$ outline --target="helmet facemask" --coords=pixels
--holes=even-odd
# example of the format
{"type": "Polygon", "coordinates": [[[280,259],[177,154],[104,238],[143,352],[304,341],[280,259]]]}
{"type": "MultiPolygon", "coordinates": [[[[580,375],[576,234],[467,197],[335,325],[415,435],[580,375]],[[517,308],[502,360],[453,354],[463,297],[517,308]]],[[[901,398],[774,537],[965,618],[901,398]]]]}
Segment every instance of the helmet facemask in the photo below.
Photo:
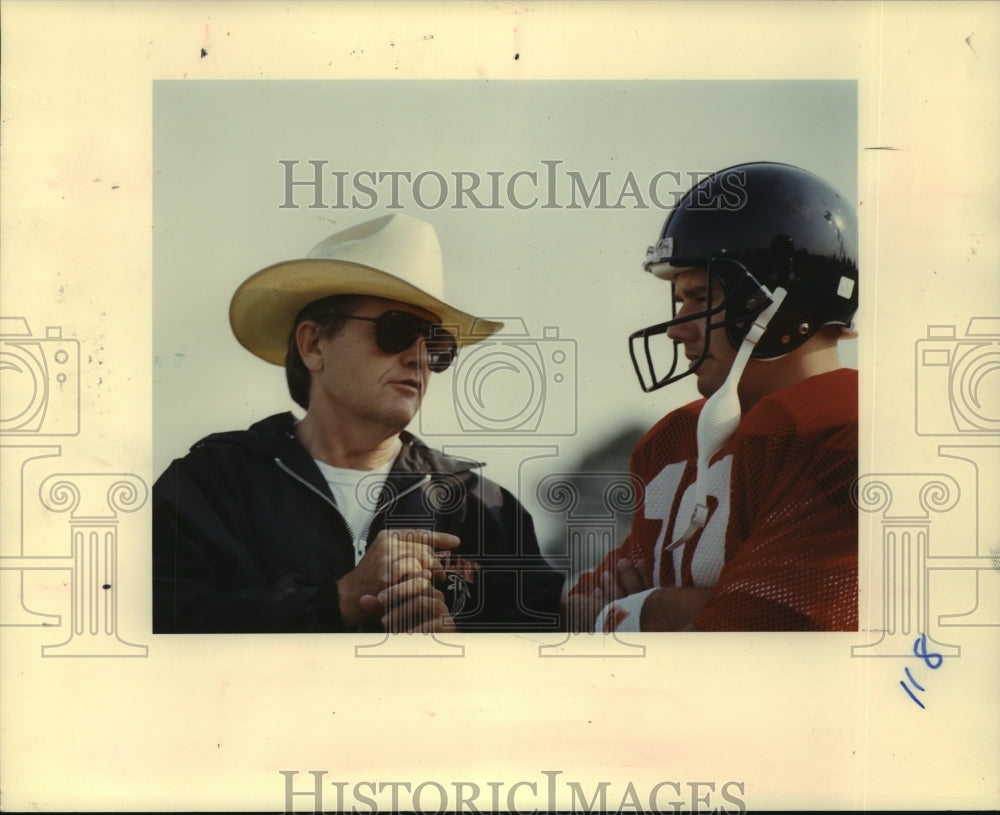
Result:
{"type": "MultiPolygon", "coordinates": [[[[706,270],[706,299],[710,307],[698,313],[677,317],[678,299],[674,293],[674,276],[681,269],[674,267],[665,272],[663,264],[653,273],[670,280],[672,289],[672,319],[634,332],[629,338],[630,355],[643,392],[658,390],[696,372],[709,354],[712,339],[738,347],[753,321],[772,301],[770,291],[739,261],[726,257],[716,257],[694,267],[704,266],[706,270]],[[691,361],[688,369],[676,372],[681,358],[680,342],[667,337],[667,332],[674,327],[699,320],[704,321],[704,343],[699,357],[691,361]],[[712,305],[720,288],[723,294],[717,305],[712,305]],[[714,335],[720,329],[722,334],[714,335]]],[[[644,264],[648,267],[656,263],[655,256],[644,264]]]]}

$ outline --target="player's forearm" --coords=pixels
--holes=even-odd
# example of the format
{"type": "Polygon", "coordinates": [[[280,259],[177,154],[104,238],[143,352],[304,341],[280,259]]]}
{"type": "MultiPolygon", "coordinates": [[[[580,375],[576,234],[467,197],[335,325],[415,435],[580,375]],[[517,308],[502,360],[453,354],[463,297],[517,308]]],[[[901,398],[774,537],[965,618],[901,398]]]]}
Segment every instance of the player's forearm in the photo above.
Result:
{"type": "Polygon", "coordinates": [[[672,587],[657,589],[647,597],[642,608],[639,627],[643,631],[674,631],[691,630],[694,621],[706,605],[713,590],[709,588],[681,588],[672,587]]]}

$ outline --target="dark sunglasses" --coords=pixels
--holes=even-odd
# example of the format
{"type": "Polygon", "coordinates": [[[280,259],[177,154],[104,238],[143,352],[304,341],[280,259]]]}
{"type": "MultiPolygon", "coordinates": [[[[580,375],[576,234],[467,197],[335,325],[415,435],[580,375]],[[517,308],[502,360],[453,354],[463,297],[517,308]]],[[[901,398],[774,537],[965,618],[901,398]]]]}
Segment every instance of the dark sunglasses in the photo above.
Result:
{"type": "Polygon", "coordinates": [[[365,317],[341,314],[330,314],[330,316],[375,323],[375,340],[379,349],[388,354],[396,354],[409,349],[420,337],[425,340],[429,358],[428,368],[434,372],[443,372],[451,365],[457,355],[457,346],[454,336],[440,325],[431,323],[409,312],[396,310],[386,312],[377,317],[365,317]]]}

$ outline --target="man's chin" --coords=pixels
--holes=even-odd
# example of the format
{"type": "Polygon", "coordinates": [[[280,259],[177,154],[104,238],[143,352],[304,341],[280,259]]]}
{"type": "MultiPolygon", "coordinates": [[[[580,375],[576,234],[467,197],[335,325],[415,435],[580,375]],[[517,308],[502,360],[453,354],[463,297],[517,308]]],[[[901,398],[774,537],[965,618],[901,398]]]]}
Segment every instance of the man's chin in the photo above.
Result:
{"type": "Polygon", "coordinates": [[[414,420],[417,414],[419,407],[419,402],[410,405],[400,406],[395,410],[391,411],[389,418],[402,430],[414,420]]]}
{"type": "Polygon", "coordinates": [[[696,383],[696,388],[702,397],[708,398],[718,390],[722,383],[717,381],[714,377],[708,376],[707,372],[700,371],[695,373],[696,383]]]}

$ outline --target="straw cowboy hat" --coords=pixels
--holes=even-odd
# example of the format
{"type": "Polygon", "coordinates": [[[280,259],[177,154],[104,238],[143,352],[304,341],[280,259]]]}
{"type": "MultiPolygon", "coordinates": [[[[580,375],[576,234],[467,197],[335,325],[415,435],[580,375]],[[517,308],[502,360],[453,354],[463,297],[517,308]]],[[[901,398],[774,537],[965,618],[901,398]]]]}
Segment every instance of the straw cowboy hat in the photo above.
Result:
{"type": "Polygon", "coordinates": [[[453,332],[459,346],[471,344],[484,339],[503,327],[503,323],[477,318],[444,302],[442,253],[435,229],[428,223],[400,213],[365,222],[333,235],[320,242],[303,258],[277,263],[257,272],[240,285],[232,298],[229,315],[232,329],[239,342],[258,357],[277,365],[284,365],[289,333],[299,312],[309,303],[332,295],[351,294],[381,297],[417,306],[437,315],[439,322],[453,332]]]}

